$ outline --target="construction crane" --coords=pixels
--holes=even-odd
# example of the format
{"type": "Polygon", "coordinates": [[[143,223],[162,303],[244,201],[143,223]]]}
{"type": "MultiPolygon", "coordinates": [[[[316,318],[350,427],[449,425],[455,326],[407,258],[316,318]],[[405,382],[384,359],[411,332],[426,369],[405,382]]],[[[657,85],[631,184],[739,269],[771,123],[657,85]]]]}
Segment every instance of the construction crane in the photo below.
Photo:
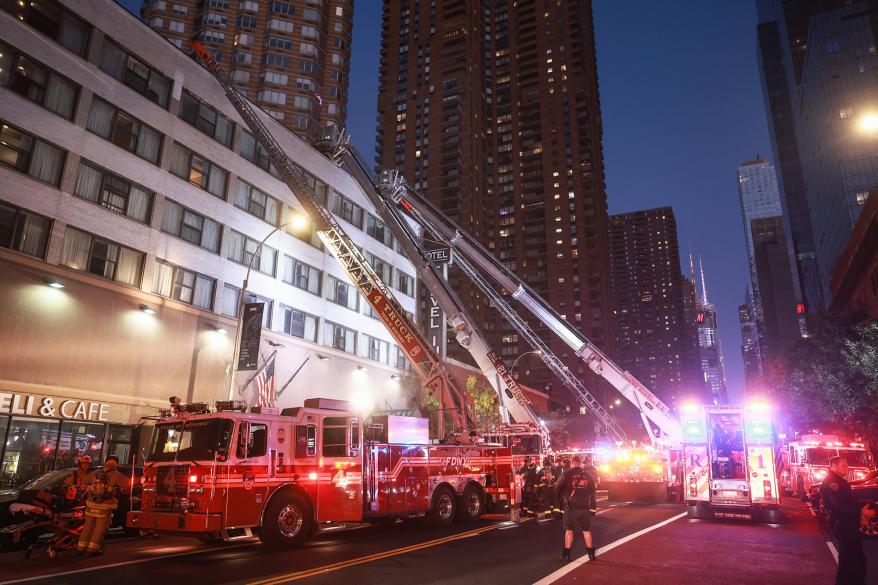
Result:
{"type": "MultiPolygon", "coordinates": [[[[276,168],[280,177],[301,204],[326,248],[333,254],[346,271],[350,279],[383,322],[412,365],[413,370],[427,390],[438,395],[441,404],[452,404],[457,416],[459,429],[476,429],[469,394],[456,383],[431,345],[408,316],[391,291],[368,262],[359,248],[325,206],[304,177],[301,169],[292,162],[264,124],[251,104],[233,85],[231,80],[201,43],[192,40],[191,46],[202,63],[216,78],[231,103],[261,145],[265,148],[268,158],[276,168]]],[[[441,435],[445,434],[443,412],[439,418],[441,435]]]]}

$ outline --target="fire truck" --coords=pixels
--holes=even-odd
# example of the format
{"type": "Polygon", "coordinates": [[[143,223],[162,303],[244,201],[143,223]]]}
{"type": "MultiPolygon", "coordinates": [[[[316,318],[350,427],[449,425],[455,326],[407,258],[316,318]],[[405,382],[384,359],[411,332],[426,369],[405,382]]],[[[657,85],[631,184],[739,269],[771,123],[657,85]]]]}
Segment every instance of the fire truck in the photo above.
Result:
{"type": "Polygon", "coordinates": [[[746,406],[734,405],[704,405],[686,404],[683,408],[683,426],[684,438],[682,456],[683,474],[683,498],[690,516],[695,518],[714,517],[738,517],[777,523],[780,518],[780,496],[775,464],[774,440],[770,406],[764,403],[754,403],[746,406]]]}
{"type": "Polygon", "coordinates": [[[808,490],[814,484],[822,482],[829,470],[829,459],[840,455],[847,459],[849,467],[849,480],[863,480],[875,466],[871,455],[863,443],[844,441],[837,435],[805,434],[783,446],[780,454],[781,484],[785,494],[799,497],[806,501],[808,497],[808,490]]]}
{"type": "Polygon", "coordinates": [[[269,547],[295,546],[333,523],[386,523],[425,516],[436,525],[477,521],[485,510],[506,504],[513,476],[511,450],[500,446],[431,444],[428,434],[428,419],[385,415],[364,418],[342,400],[307,399],[303,406],[288,409],[252,408],[239,401],[220,402],[212,413],[205,404],[175,405],[156,426],[144,467],[141,510],[128,512],[127,526],[153,532],[187,534],[208,539],[225,539],[254,533],[269,547]]]}

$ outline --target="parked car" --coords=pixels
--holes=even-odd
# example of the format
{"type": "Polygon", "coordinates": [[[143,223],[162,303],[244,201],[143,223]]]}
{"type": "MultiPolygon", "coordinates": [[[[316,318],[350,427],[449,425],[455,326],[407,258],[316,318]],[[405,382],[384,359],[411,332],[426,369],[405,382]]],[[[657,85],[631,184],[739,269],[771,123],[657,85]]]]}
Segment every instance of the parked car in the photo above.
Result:
{"type": "MultiPolygon", "coordinates": [[[[878,509],[878,477],[874,477],[861,483],[853,484],[851,487],[854,496],[861,504],[869,506],[873,510],[878,509]]],[[[825,519],[827,515],[820,492],[820,484],[813,484],[808,491],[808,499],[811,506],[817,516],[825,519]]],[[[878,516],[867,516],[863,515],[860,527],[860,532],[865,536],[878,536],[878,516]]]]}

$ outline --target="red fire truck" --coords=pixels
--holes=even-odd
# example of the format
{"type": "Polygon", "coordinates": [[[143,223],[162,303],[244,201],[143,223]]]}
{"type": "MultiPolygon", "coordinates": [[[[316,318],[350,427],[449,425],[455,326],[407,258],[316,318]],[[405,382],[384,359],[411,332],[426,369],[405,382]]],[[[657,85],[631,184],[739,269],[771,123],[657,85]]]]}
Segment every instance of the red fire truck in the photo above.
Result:
{"type": "Polygon", "coordinates": [[[785,493],[807,499],[809,488],[814,484],[821,483],[828,473],[830,458],[839,455],[843,456],[848,460],[849,470],[848,480],[863,480],[875,466],[871,455],[863,443],[844,441],[836,435],[806,434],[785,445],[781,452],[781,484],[785,493]]]}
{"type": "Polygon", "coordinates": [[[168,416],[156,424],[144,471],[142,508],[129,513],[127,526],[153,532],[190,534],[207,539],[225,539],[253,532],[268,546],[280,547],[299,544],[328,523],[381,523],[424,516],[439,525],[478,520],[485,510],[507,503],[513,478],[511,449],[492,445],[450,445],[429,443],[427,419],[384,415],[363,419],[344,400],[308,399],[303,406],[282,410],[256,408],[247,413],[245,404],[234,401],[218,403],[214,413],[204,404],[174,406],[168,416]]]}

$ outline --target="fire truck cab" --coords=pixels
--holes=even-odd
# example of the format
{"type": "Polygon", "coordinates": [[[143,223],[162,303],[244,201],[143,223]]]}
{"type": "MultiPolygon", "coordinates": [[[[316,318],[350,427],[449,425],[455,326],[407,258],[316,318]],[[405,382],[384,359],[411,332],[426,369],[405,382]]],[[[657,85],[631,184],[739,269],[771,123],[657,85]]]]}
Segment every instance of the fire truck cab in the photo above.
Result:
{"type": "Polygon", "coordinates": [[[745,406],[736,405],[702,406],[690,404],[683,406],[683,499],[691,517],[738,517],[777,523],[780,518],[780,497],[774,457],[773,433],[770,407],[762,402],[745,406]]]}
{"type": "Polygon", "coordinates": [[[128,515],[127,526],[153,532],[187,534],[207,539],[224,539],[255,533],[268,546],[280,547],[299,544],[329,523],[391,523],[396,520],[425,516],[438,525],[477,520],[487,508],[508,498],[512,475],[510,450],[495,446],[430,444],[427,419],[384,415],[365,419],[343,401],[311,398],[300,407],[282,410],[253,408],[247,413],[246,404],[235,402],[218,403],[214,413],[205,404],[178,406],[156,425],[144,468],[142,506],[128,515]]]}
{"type": "Polygon", "coordinates": [[[849,467],[848,479],[852,481],[864,479],[875,466],[871,455],[863,443],[842,441],[837,435],[805,434],[785,445],[781,453],[781,484],[786,494],[807,499],[809,488],[814,484],[822,482],[829,470],[829,460],[836,456],[843,456],[847,459],[849,467]]]}

